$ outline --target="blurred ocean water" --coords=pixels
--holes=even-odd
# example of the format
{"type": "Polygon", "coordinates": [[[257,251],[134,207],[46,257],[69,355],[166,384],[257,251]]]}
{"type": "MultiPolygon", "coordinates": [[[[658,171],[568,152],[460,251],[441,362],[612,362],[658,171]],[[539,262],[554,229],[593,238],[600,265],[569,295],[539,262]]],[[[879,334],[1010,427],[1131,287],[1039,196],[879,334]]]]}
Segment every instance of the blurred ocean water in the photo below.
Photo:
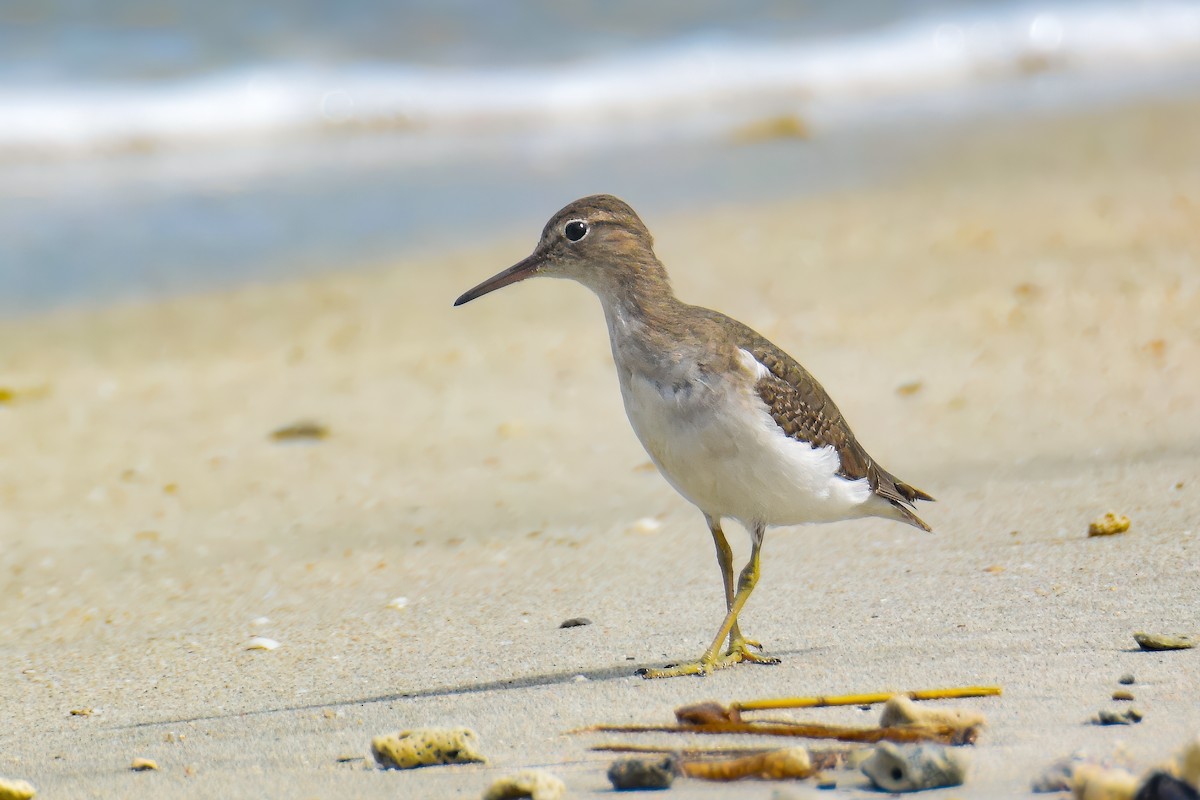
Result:
{"type": "Polygon", "coordinates": [[[1030,3],[957,0],[714,3],[409,1],[300,2],[7,0],[0,5],[0,310],[10,313],[277,277],[399,257],[416,249],[468,246],[524,220],[533,236],[542,218],[573,196],[602,190],[624,195],[642,209],[658,210],[778,197],[871,179],[930,153],[937,130],[989,114],[1054,113],[1142,96],[1200,92],[1200,3],[1177,0],[1030,3]]]}

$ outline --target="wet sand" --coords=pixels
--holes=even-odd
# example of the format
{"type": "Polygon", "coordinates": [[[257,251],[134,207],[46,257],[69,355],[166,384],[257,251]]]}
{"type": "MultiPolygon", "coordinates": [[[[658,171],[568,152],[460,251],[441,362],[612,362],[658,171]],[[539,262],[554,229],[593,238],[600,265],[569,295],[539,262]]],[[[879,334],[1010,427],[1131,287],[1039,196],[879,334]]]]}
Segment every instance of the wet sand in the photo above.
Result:
{"type": "MultiPolygon", "coordinates": [[[[1021,796],[1044,764],[1079,747],[1103,755],[1122,745],[1138,767],[1150,766],[1200,729],[1200,651],[1138,653],[1133,631],[1200,632],[1200,154],[1200,107],[1162,106],[995,127],[891,184],[797,202],[646,220],[683,299],[717,307],[759,329],[798,358],[825,384],[875,458],[940,501],[921,510],[935,535],[880,520],[771,531],[764,546],[764,577],[743,615],[743,628],[785,663],[651,683],[632,670],[699,655],[722,615],[721,588],[702,518],[650,468],[623,415],[598,303],[579,286],[539,280],[452,310],[457,293],[527,254],[551,208],[529,210],[528,228],[487,247],[307,281],[94,312],[73,312],[0,324],[0,494],[0,775],[31,780],[45,797],[476,797],[494,776],[528,765],[555,771],[579,797],[606,791],[606,756],[586,750],[602,738],[563,734],[591,722],[663,722],[683,702],[991,683],[1005,687],[1003,698],[964,702],[990,717],[968,785],[944,796],[1021,796]],[[490,765],[388,773],[337,762],[386,730],[445,723],[478,729],[490,765]],[[1144,722],[1128,729],[1086,725],[1128,671],[1144,722]],[[269,432],[302,418],[323,422],[331,434],[316,443],[275,443],[269,432]],[[1088,540],[1087,522],[1110,509],[1133,518],[1127,535],[1088,540]],[[281,642],[273,652],[242,650],[255,634],[281,642]],[[156,758],[160,772],[129,773],[135,756],[156,758]],[[558,622],[579,615],[595,624],[560,631],[558,622]]],[[[671,796],[728,796],[732,789],[685,782],[671,796]]],[[[815,719],[865,724],[876,712],[812,712],[815,719]]],[[[772,785],[738,786],[738,797],[771,797],[772,785]]],[[[746,537],[730,530],[740,561],[746,537]]]]}

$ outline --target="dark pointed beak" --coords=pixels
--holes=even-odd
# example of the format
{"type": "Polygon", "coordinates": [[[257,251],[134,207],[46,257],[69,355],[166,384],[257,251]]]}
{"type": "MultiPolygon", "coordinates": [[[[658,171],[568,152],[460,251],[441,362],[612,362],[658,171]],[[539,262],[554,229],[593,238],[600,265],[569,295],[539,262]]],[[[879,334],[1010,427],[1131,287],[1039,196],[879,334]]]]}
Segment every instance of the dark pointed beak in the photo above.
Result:
{"type": "Polygon", "coordinates": [[[486,280],[463,294],[454,301],[453,305],[457,307],[491,292],[535,275],[542,262],[542,256],[536,252],[525,259],[511,267],[486,280]]]}

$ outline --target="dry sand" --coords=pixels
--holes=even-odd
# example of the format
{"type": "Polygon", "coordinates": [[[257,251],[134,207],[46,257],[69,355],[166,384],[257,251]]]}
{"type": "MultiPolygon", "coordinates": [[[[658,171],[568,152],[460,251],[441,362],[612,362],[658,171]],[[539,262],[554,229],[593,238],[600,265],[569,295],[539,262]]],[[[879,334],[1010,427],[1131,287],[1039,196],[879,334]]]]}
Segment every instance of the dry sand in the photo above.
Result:
{"type": "MultiPolygon", "coordinates": [[[[622,413],[598,303],[580,287],[542,280],[451,310],[457,293],[526,254],[550,208],[529,210],[529,228],[492,247],[382,269],[136,307],[6,322],[0,329],[0,385],[18,394],[0,407],[0,775],[31,780],[46,797],[476,797],[494,776],[526,765],[550,768],[580,797],[604,791],[606,757],[586,750],[602,738],[563,734],[586,723],[669,721],[674,705],[700,700],[996,683],[1004,697],[967,703],[990,717],[964,797],[1020,797],[1039,768],[1079,747],[1103,755],[1123,744],[1136,765],[1148,766],[1200,729],[1200,651],[1138,653],[1133,631],[1200,632],[1200,142],[1200,109],[1177,105],[987,130],[909,177],[875,189],[779,205],[648,221],[682,297],[741,317],[793,353],[824,382],[875,457],[941,501],[922,510],[934,536],[881,520],[772,531],[766,542],[763,580],[743,615],[743,628],[785,663],[652,683],[631,676],[634,668],[699,655],[723,612],[716,564],[702,518],[650,468],[622,413]],[[477,728],[492,764],[387,773],[336,762],[340,754],[362,754],[376,732],[443,723],[477,728]],[[1088,726],[1126,671],[1146,721],[1129,729],[1088,726]],[[307,417],[328,425],[330,437],[310,445],[270,442],[271,429],[307,417]],[[1087,522],[1109,509],[1133,518],[1127,535],[1088,540],[1087,522]],[[275,651],[243,651],[254,634],[282,642],[275,651]],[[156,759],[160,772],[130,773],[136,756],[156,759]],[[561,631],[559,621],[587,615],[595,624],[561,631]]],[[[735,789],[686,783],[672,797],[734,795],[735,789]]],[[[866,723],[876,712],[812,712],[815,719],[866,723]]],[[[770,784],[738,787],[737,797],[771,797],[770,784]]]]}

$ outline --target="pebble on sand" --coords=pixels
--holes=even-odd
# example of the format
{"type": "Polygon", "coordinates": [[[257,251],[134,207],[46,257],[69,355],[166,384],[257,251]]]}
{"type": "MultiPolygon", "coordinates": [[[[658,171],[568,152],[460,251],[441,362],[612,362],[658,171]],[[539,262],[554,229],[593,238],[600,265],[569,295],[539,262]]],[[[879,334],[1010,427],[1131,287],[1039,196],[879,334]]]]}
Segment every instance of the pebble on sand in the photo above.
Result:
{"type": "Polygon", "coordinates": [[[1133,800],[1200,800],[1200,792],[1187,782],[1167,773],[1156,771],[1149,776],[1138,790],[1133,800]]]}
{"type": "Polygon", "coordinates": [[[962,751],[943,746],[899,746],[890,742],[884,742],[876,747],[861,769],[877,788],[890,792],[908,792],[962,785],[965,780],[969,765],[969,757],[962,751]]]}
{"type": "Polygon", "coordinates": [[[270,438],[275,441],[286,441],[307,440],[312,441],[326,439],[330,434],[329,429],[321,423],[309,420],[300,420],[276,429],[270,433],[270,438]]]}
{"type": "Polygon", "coordinates": [[[1195,647],[1197,641],[1190,636],[1182,635],[1178,636],[1140,632],[1135,632],[1133,636],[1140,649],[1147,651],[1163,651],[1189,649],[1195,647]]]}
{"type": "Polygon", "coordinates": [[[615,791],[646,790],[662,790],[670,788],[677,773],[677,765],[674,757],[669,756],[659,759],[625,758],[613,762],[608,769],[607,775],[615,791]]]}
{"type": "Polygon", "coordinates": [[[1121,710],[1101,710],[1091,720],[1094,725],[1130,725],[1140,723],[1143,718],[1142,712],[1135,708],[1130,708],[1121,710]]]}
{"type": "Polygon", "coordinates": [[[486,763],[486,758],[478,751],[478,736],[473,730],[466,728],[445,729],[439,728],[423,728],[396,732],[373,737],[370,750],[380,767],[391,769],[409,769],[432,765],[474,763],[486,763]]]}
{"type": "Polygon", "coordinates": [[[558,627],[561,629],[585,626],[593,624],[589,618],[583,617],[577,617],[564,620],[558,627]]]}
{"type": "Polygon", "coordinates": [[[1129,530],[1131,523],[1130,519],[1126,516],[1109,512],[1089,523],[1088,537],[1109,536],[1124,533],[1129,530]]]}
{"type": "Polygon", "coordinates": [[[36,796],[36,789],[28,782],[21,780],[12,780],[0,778],[0,800],[30,800],[36,796]]]}
{"type": "Polygon", "coordinates": [[[159,769],[157,762],[151,759],[139,757],[132,759],[130,769],[134,771],[155,771],[159,769]]]}
{"type": "Polygon", "coordinates": [[[559,800],[566,795],[566,786],[560,779],[548,773],[537,770],[524,770],[514,774],[502,777],[493,782],[483,795],[482,800],[520,800],[525,797],[534,800],[559,800]]]}

